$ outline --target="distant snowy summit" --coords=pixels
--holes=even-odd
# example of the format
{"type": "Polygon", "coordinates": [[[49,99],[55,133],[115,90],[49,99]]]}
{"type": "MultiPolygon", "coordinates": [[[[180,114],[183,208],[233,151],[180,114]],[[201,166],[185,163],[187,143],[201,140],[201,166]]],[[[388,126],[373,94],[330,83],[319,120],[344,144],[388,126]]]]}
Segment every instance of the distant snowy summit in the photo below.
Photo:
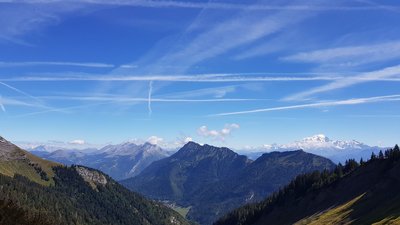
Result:
{"type": "Polygon", "coordinates": [[[319,134],[309,137],[307,137],[299,141],[291,142],[293,143],[279,145],[275,144],[271,145],[264,145],[265,149],[270,150],[289,149],[293,150],[302,149],[305,151],[309,150],[324,149],[324,150],[328,149],[335,150],[358,149],[362,149],[372,147],[355,140],[348,141],[338,140],[332,140],[323,134],[319,134]]]}
{"type": "Polygon", "coordinates": [[[259,148],[253,149],[249,151],[239,151],[243,154],[247,154],[250,158],[256,158],[264,152],[279,151],[284,151],[297,150],[301,149],[308,152],[326,157],[332,160],[337,163],[340,162],[344,162],[346,159],[353,158],[358,160],[362,158],[365,159],[370,157],[373,152],[377,152],[383,148],[375,146],[370,146],[358,141],[354,140],[347,141],[341,140],[333,140],[329,138],[323,134],[318,134],[308,137],[304,138],[301,140],[286,144],[277,144],[265,145],[259,148]]]}

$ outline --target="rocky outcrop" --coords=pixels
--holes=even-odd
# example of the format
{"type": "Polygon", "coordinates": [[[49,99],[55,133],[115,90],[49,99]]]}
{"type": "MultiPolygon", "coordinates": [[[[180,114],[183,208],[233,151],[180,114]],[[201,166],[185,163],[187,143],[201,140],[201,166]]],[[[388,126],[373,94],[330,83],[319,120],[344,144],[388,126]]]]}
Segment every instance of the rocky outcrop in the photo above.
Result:
{"type": "Polygon", "coordinates": [[[2,137],[0,135],[0,161],[4,161],[21,160],[26,159],[26,154],[22,151],[16,146],[2,137]]]}
{"type": "Polygon", "coordinates": [[[107,180],[106,176],[99,172],[94,170],[89,169],[84,167],[78,166],[75,167],[75,168],[79,175],[95,189],[96,189],[98,185],[106,185],[108,181],[107,180]]]}

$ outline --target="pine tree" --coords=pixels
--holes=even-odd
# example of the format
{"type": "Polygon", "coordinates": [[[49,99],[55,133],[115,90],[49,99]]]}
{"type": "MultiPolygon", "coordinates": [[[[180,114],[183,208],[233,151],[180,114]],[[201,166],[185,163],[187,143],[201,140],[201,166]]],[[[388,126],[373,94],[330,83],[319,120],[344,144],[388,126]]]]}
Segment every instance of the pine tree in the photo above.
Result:
{"type": "Polygon", "coordinates": [[[382,151],[383,150],[380,150],[378,156],[379,159],[384,159],[384,155],[382,151]]]}
{"type": "Polygon", "coordinates": [[[374,152],[373,153],[372,151],[371,158],[370,157],[371,161],[374,160],[376,160],[377,157],[376,156],[374,152]]]}

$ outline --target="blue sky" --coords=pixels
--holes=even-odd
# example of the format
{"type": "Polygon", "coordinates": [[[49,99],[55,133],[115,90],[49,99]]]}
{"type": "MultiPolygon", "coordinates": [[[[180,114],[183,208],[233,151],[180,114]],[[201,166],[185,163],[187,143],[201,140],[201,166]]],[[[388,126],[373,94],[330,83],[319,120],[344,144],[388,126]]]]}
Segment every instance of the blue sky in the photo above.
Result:
{"type": "Polygon", "coordinates": [[[237,148],[274,143],[285,143],[321,132],[334,139],[355,139],[371,145],[391,146],[398,142],[398,128],[400,124],[400,25],[400,4],[396,1],[343,0],[333,1],[321,0],[265,1],[182,1],[112,0],[106,2],[98,0],[80,0],[66,1],[0,0],[0,134],[12,141],[47,142],[61,141],[91,144],[117,143],[129,140],[149,140],[166,145],[179,145],[190,139],[200,142],[237,148]]]}

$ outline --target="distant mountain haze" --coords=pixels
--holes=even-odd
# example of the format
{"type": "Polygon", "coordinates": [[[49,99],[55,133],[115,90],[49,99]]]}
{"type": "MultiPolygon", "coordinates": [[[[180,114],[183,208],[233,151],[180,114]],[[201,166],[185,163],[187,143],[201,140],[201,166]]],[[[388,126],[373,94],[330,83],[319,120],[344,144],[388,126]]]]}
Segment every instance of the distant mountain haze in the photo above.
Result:
{"type": "Polygon", "coordinates": [[[74,150],[62,149],[50,152],[40,150],[46,147],[39,146],[39,149],[33,148],[31,152],[41,157],[68,165],[82,165],[101,170],[103,172],[118,180],[126,179],[137,175],[145,168],[153,162],[166,157],[170,155],[170,152],[162,149],[158,146],[149,143],[139,144],[128,142],[117,145],[108,145],[96,151],[91,149],[85,150],[74,150]]]}

